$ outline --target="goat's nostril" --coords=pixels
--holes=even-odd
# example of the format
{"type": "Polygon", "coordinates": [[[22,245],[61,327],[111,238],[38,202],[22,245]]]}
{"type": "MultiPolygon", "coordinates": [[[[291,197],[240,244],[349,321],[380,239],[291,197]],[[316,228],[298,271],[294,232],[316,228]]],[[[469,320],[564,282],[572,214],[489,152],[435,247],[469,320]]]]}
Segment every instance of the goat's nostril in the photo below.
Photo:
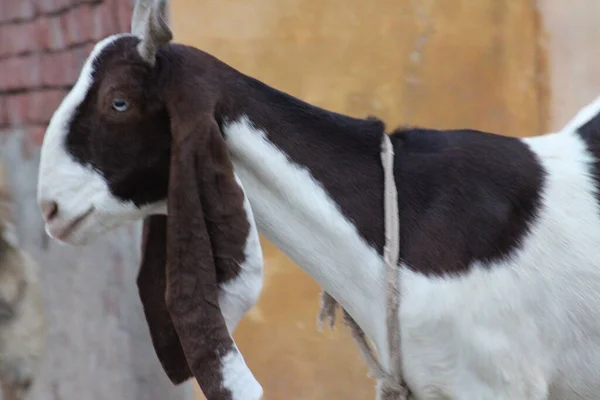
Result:
{"type": "Polygon", "coordinates": [[[54,201],[41,201],[40,203],[40,207],[42,212],[43,218],[47,221],[49,221],[56,217],[58,213],[58,204],[54,201]]]}

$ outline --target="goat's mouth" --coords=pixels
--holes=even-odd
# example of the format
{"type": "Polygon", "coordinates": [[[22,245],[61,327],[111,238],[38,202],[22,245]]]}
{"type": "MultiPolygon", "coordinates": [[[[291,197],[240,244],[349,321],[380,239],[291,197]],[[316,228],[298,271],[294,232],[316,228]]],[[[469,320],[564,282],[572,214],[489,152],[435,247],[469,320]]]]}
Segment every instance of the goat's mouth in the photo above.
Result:
{"type": "Polygon", "coordinates": [[[82,214],[75,218],[64,222],[65,223],[48,223],[48,233],[54,238],[63,241],[65,240],[94,212],[95,209],[93,205],[86,211],[82,214]]]}

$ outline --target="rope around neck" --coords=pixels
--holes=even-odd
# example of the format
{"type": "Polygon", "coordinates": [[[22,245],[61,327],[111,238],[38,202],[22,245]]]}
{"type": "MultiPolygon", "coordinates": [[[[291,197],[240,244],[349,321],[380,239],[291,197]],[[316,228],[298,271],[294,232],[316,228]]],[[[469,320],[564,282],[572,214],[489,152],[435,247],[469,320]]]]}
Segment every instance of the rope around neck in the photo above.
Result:
{"type": "MultiPolygon", "coordinates": [[[[382,141],[381,158],[384,174],[384,204],[385,242],[383,254],[388,284],[387,293],[387,307],[386,320],[389,352],[390,356],[390,371],[386,372],[377,358],[363,331],[352,317],[343,309],[344,321],[348,326],[370,370],[370,375],[378,380],[377,400],[407,400],[411,398],[410,392],[403,379],[401,350],[400,346],[399,307],[400,298],[398,260],[399,262],[399,215],[397,199],[397,191],[394,176],[394,150],[389,136],[384,133],[382,141]]],[[[318,319],[318,326],[320,331],[325,320],[329,321],[329,326],[333,329],[335,322],[335,316],[338,303],[327,293],[323,291],[322,296],[321,310],[318,319]]]]}

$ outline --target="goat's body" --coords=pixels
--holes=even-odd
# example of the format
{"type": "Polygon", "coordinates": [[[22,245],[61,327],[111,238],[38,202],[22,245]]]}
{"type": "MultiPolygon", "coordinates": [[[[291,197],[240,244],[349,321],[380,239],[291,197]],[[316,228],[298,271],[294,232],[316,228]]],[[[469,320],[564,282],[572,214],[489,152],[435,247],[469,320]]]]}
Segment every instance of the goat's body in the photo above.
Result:
{"type": "MultiPolygon", "coordinates": [[[[600,388],[600,286],[600,223],[593,170],[593,159],[584,140],[573,131],[520,140],[517,145],[531,151],[531,162],[537,163],[542,180],[535,209],[513,248],[491,261],[475,260],[450,274],[444,274],[444,264],[424,271],[419,264],[402,268],[402,297],[400,317],[405,377],[417,399],[524,399],[597,399],[600,388]]],[[[237,173],[243,182],[255,212],[259,229],[319,282],[348,309],[375,342],[385,365],[388,360],[385,343],[385,286],[383,265],[377,250],[362,239],[358,231],[307,169],[295,164],[267,140],[267,136],[246,118],[224,128],[233,155],[237,173]]],[[[519,170],[523,161],[506,159],[506,173],[513,176],[517,195],[521,184],[525,193],[531,181],[518,177],[532,172],[519,170]]],[[[435,154],[449,150],[462,150],[450,137],[442,147],[434,137],[428,144],[419,143],[418,152],[435,154]]],[[[447,215],[438,215],[474,235],[481,233],[475,221],[452,220],[458,213],[450,207],[447,215]]],[[[466,151],[458,163],[468,163],[474,170],[487,167],[472,161],[466,151]]],[[[453,249],[437,249],[433,247],[422,251],[441,251],[440,257],[454,260],[453,249]]],[[[493,189],[485,185],[469,187],[475,182],[463,175],[466,190],[493,189]]],[[[400,184],[399,197],[415,189],[400,184]]],[[[478,135],[479,140],[498,140],[496,136],[478,135]]],[[[410,143],[405,141],[406,149],[398,149],[398,153],[411,152],[410,143]]],[[[479,211],[482,205],[474,203],[466,206],[479,211]]],[[[508,223],[513,215],[511,209],[506,216],[508,223]]],[[[404,247],[404,257],[412,251],[404,247]]],[[[444,133],[461,136],[463,132],[444,133]]],[[[514,202],[526,201],[515,197],[514,202]]]]}
{"type": "MultiPolygon", "coordinates": [[[[471,131],[400,130],[392,135],[400,216],[401,298],[400,320],[405,379],[417,400],[455,399],[464,400],[596,400],[600,395],[600,234],[598,182],[600,178],[600,98],[586,108],[559,133],[524,140],[471,131]]],[[[332,295],[375,343],[384,368],[389,366],[385,320],[387,283],[382,253],[384,243],[383,186],[380,146],[385,127],[379,120],[351,118],[315,107],[249,78],[202,52],[182,45],[165,45],[153,63],[123,74],[121,63],[141,63],[133,38],[116,36],[98,43],[74,88],[54,116],[43,145],[38,193],[41,204],[52,201],[60,212],[46,214],[47,226],[58,233],[84,215],[87,219],[62,239],[81,244],[113,227],[156,211],[155,204],[165,199],[170,113],[177,113],[182,121],[200,115],[212,124],[217,123],[229,147],[236,173],[242,182],[260,230],[332,295]],[[133,99],[149,98],[158,111],[117,115],[108,106],[99,113],[97,105],[111,102],[97,91],[98,86],[117,87],[133,99]],[[122,123],[95,124],[105,118],[123,118],[122,123]],[[140,89],[130,90],[129,80],[136,81],[140,89]]],[[[222,304],[234,316],[242,316],[248,304],[222,304]]],[[[239,370],[233,362],[227,377],[235,381],[239,370]]],[[[228,288],[244,288],[242,280],[228,288]]]]}

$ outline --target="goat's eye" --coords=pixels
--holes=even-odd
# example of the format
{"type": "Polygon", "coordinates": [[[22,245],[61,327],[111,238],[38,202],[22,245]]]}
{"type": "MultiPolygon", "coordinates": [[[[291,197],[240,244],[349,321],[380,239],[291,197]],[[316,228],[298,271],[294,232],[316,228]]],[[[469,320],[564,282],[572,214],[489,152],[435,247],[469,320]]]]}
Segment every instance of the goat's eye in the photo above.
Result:
{"type": "Polygon", "coordinates": [[[112,108],[116,111],[121,112],[125,111],[128,109],[129,105],[127,101],[123,99],[114,99],[112,104],[112,108]]]}

